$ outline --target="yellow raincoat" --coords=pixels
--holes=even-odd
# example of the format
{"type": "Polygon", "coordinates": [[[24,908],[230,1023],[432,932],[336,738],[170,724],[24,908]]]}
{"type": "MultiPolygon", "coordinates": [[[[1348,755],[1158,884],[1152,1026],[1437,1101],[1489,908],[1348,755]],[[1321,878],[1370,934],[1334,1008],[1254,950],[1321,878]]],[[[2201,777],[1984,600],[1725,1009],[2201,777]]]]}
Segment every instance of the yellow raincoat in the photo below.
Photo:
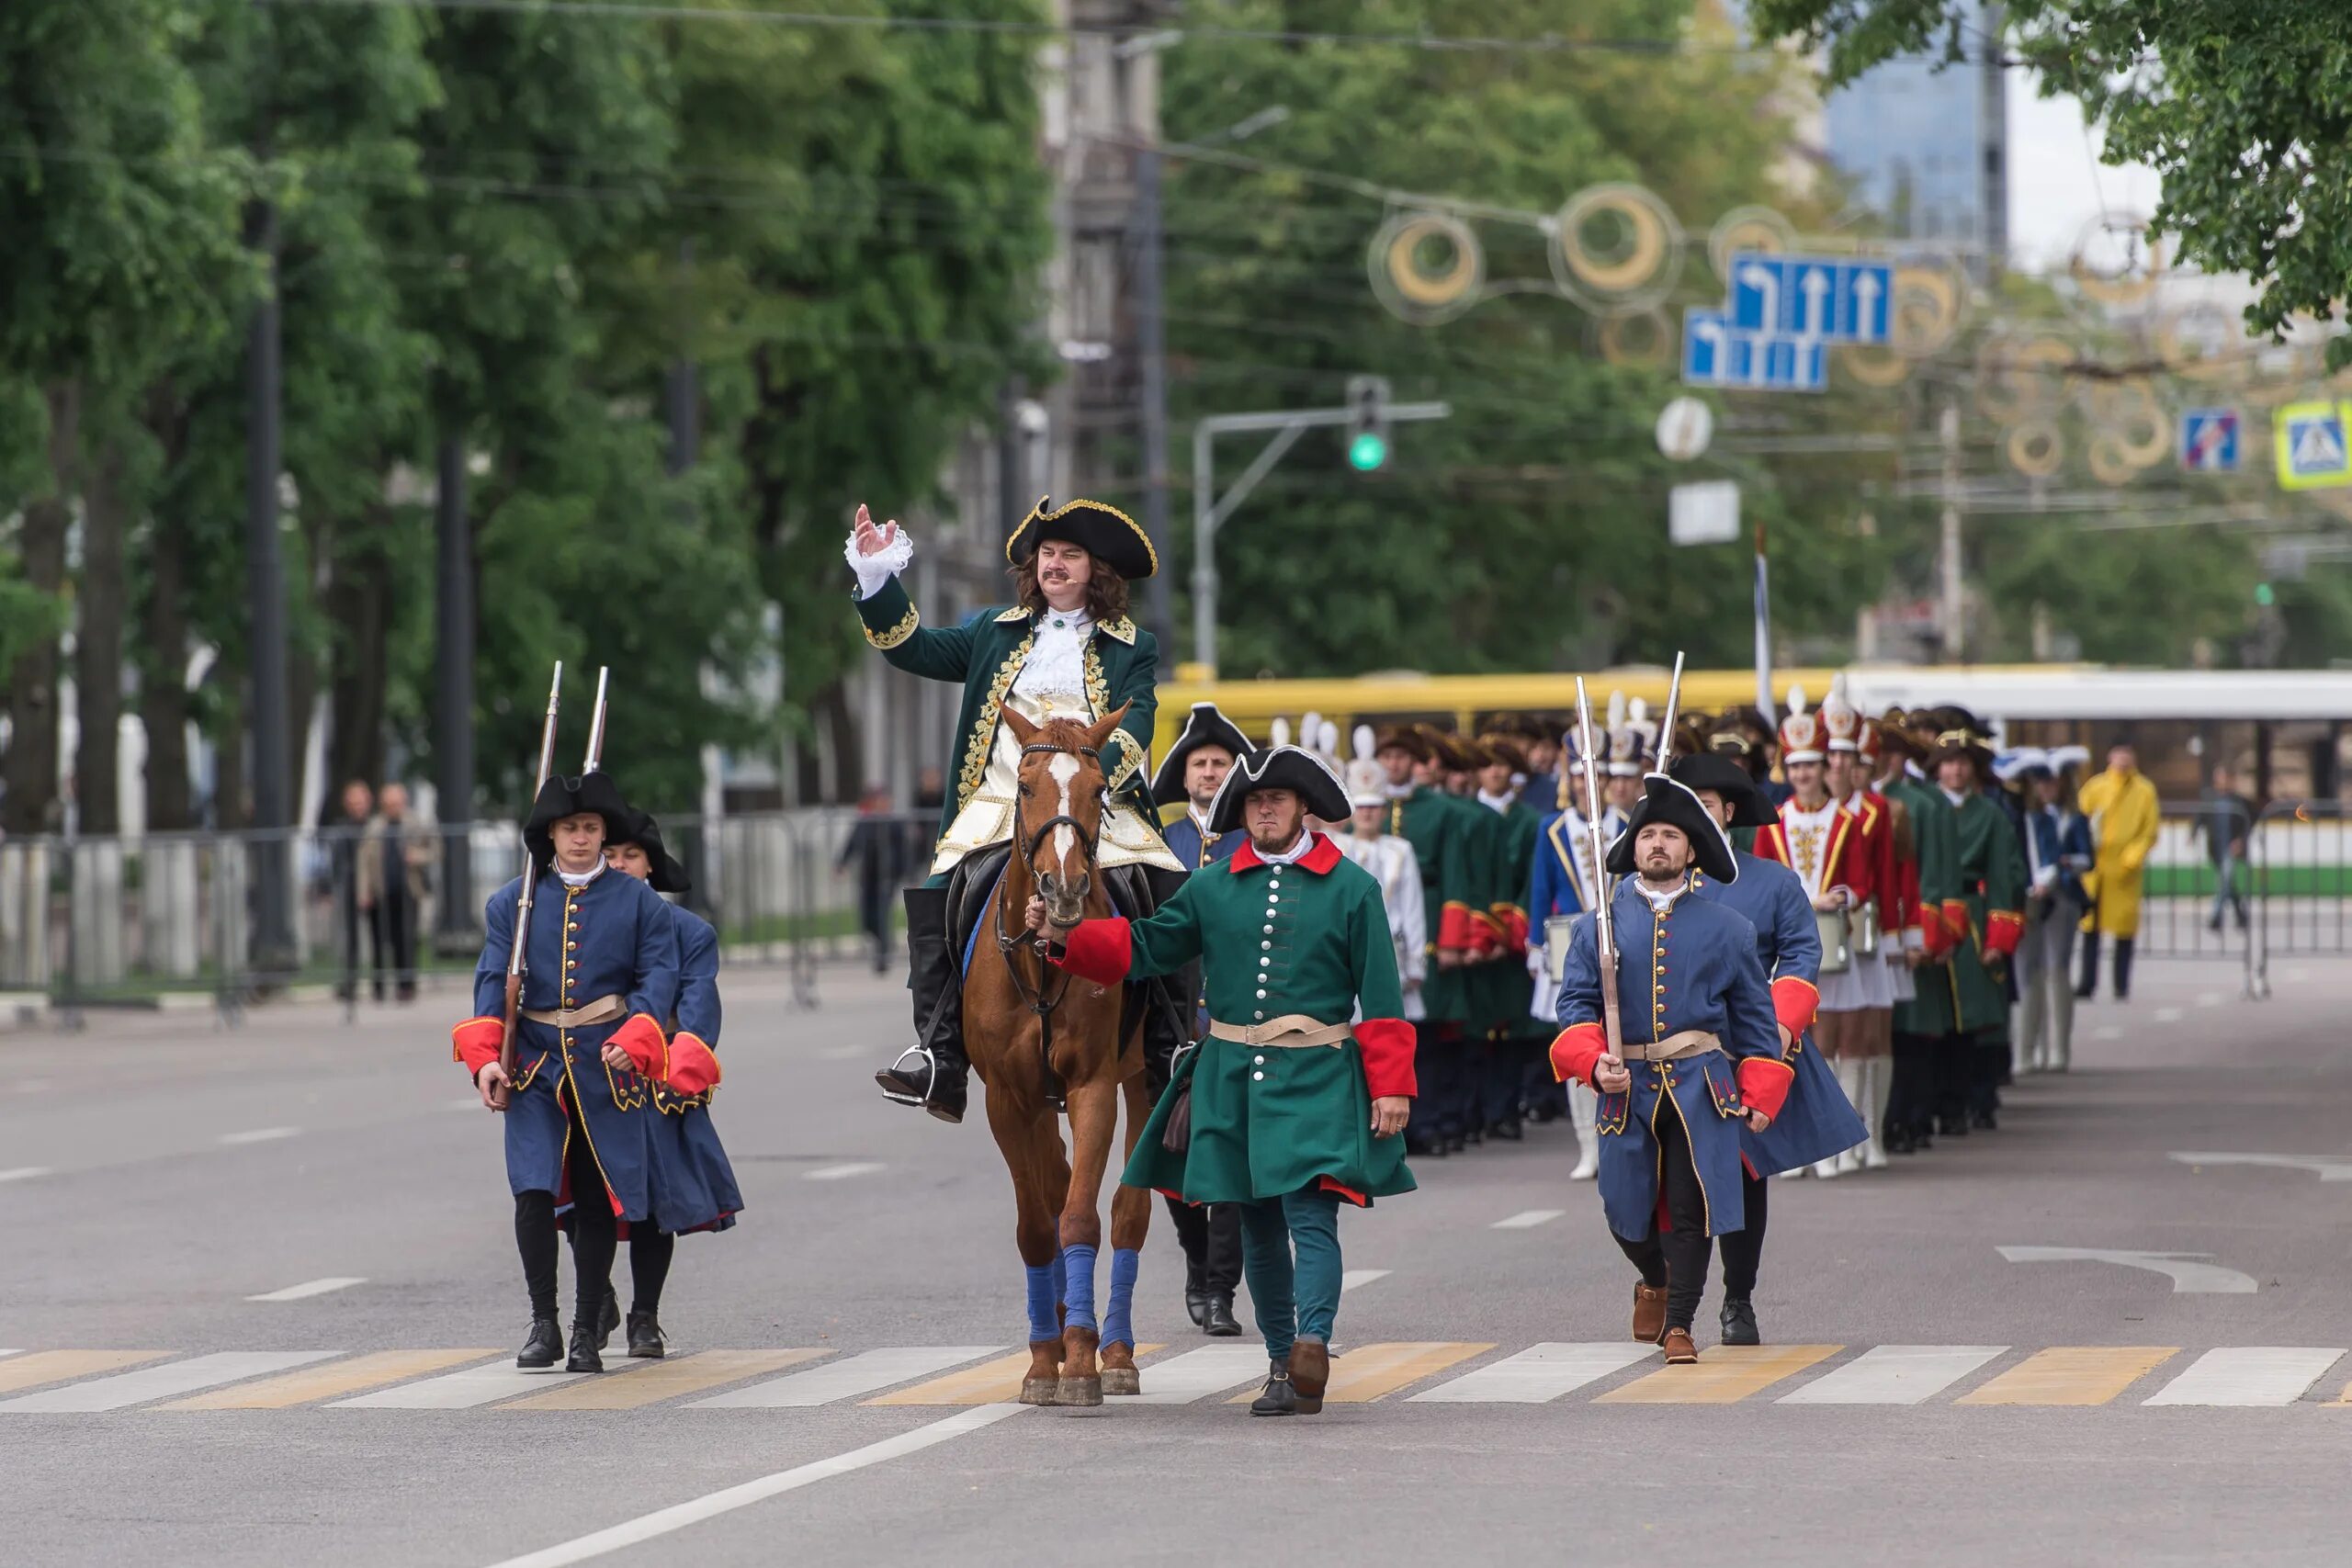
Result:
{"type": "Polygon", "coordinates": [[[2143,773],[2109,769],[2087,781],[2079,792],[2079,809],[2090,819],[2095,845],[2093,871],[2084,880],[2094,902],[2083,926],[2117,938],[2133,938],[2139,930],[2145,860],[2157,842],[2161,813],[2155,789],[2143,773]]]}

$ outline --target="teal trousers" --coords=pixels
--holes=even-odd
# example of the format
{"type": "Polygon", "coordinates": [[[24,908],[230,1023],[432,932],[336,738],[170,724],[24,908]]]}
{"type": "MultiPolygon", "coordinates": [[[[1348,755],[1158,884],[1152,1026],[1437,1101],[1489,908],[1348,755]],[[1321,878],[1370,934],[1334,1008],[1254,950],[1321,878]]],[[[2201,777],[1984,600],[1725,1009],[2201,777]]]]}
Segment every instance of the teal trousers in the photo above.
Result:
{"type": "Polygon", "coordinates": [[[1244,1274],[1271,1361],[1285,1362],[1297,1337],[1329,1342],[1340,1294],[1343,1269],[1337,1228],[1340,1198],[1318,1190],[1238,1204],[1242,1231],[1244,1274]]]}

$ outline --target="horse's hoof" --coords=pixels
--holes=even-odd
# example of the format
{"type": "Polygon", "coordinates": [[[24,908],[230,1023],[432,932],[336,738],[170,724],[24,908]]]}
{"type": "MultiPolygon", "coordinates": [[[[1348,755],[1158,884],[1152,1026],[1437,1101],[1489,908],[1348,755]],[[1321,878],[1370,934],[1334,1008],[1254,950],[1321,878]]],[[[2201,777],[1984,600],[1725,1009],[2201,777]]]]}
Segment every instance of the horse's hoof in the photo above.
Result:
{"type": "Polygon", "coordinates": [[[1058,1396],[1062,1382],[1057,1377],[1044,1378],[1028,1378],[1023,1380],[1019,1398],[1021,1404],[1029,1405],[1050,1406],[1059,1402],[1058,1396]]]}
{"type": "Polygon", "coordinates": [[[1102,1404],[1105,1388],[1103,1377],[1098,1376],[1090,1378],[1077,1378],[1064,1377],[1058,1380],[1057,1396],[1053,1403],[1062,1406],[1080,1407],[1098,1406],[1102,1404]]]}
{"type": "Polygon", "coordinates": [[[1104,1367],[1100,1379],[1102,1393],[1110,1396],[1136,1396],[1141,1393],[1139,1371],[1133,1368],[1104,1367]]]}

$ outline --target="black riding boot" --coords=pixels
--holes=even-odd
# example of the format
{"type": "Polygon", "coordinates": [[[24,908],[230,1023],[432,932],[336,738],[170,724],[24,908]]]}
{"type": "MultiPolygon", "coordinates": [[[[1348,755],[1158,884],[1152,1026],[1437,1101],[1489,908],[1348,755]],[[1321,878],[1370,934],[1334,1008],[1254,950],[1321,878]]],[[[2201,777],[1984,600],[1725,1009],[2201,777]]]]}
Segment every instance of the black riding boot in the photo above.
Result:
{"type": "Polygon", "coordinates": [[[2095,996],[2101,947],[2100,932],[2095,929],[2083,934],[2080,978],[2075,987],[2076,999],[2088,999],[2095,996]]]}
{"type": "Polygon", "coordinates": [[[949,931],[949,891],[945,888],[911,887],[905,890],[912,999],[917,1044],[876,1076],[887,1097],[902,1104],[920,1105],[943,1121],[960,1123],[967,1105],[968,1063],[961,1034],[960,989],[949,931]]]}
{"type": "Polygon", "coordinates": [[[2119,937],[2116,941],[2113,963],[2114,995],[2119,1001],[2128,999],[2131,985],[2135,938],[2119,937]]]}

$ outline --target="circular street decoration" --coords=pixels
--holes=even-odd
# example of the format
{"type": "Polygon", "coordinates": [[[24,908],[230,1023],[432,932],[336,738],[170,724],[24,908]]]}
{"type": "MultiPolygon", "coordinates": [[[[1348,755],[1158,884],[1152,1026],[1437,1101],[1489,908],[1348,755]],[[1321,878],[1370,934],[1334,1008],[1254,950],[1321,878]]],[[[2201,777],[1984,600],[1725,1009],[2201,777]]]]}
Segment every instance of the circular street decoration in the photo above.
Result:
{"type": "Polygon", "coordinates": [[[1962,279],[1951,267],[1913,264],[1900,266],[1894,272],[1890,323],[1891,341],[1895,351],[1914,359],[1935,354],[1949,344],[1960,326],[1964,292],[1962,279]]]}
{"type": "Polygon", "coordinates": [[[2068,271],[2086,299],[2104,305],[2126,305],[2141,302],[2154,293],[2165,268],[2163,243],[2148,233],[2148,220],[2134,214],[2107,211],[2086,221],[2078,234],[2068,263],[2068,271]],[[2120,254],[2115,257],[2111,270],[2102,271],[2093,259],[2093,249],[2104,243],[2113,250],[2120,242],[2120,254]]]}
{"type": "Polygon", "coordinates": [[[1662,312],[1654,309],[1634,313],[1595,318],[1595,339],[1602,357],[1611,364],[1622,366],[1665,366],[1672,363],[1675,343],[1673,327],[1662,312]]]}
{"type": "Polygon", "coordinates": [[[1555,280],[1564,294],[1599,313],[1632,314],[1658,305],[1672,288],[1681,267],[1682,232],[1671,211],[1648,189],[1627,182],[1592,186],[1572,197],[1554,220],[1550,255],[1555,280]]]}
{"type": "Polygon", "coordinates": [[[2007,458],[2018,471],[2033,478],[2047,478],[2056,473],[2064,458],[2064,438],[2056,425],[2046,420],[2038,420],[2017,427],[2009,433],[2006,445],[2007,458]]]}
{"type": "Polygon", "coordinates": [[[1899,386],[1913,374],[1913,363],[1891,347],[1848,345],[1836,349],[1834,362],[1856,381],[1872,388],[1883,389],[1899,386]]]}
{"type": "Polygon", "coordinates": [[[1469,225],[1452,214],[1422,211],[1393,215],[1374,236],[1369,252],[1369,271],[1375,294],[1391,311],[1408,321],[1427,324],[1450,320],[1476,302],[1484,276],[1484,252],[1469,225]]]}
{"type": "Polygon", "coordinates": [[[2243,382],[2253,367],[2254,352],[2233,312],[2218,301],[2199,299],[2161,314],[2154,324],[2157,353],[2168,370],[2193,381],[2211,384],[2243,382]]]}
{"type": "Polygon", "coordinates": [[[1796,249],[1795,229],[1784,216],[1769,207],[1751,205],[1734,208],[1723,215],[1709,231],[1708,249],[1710,264],[1717,277],[1728,277],[1731,254],[1741,252],[1784,254],[1796,249]]]}
{"type": "Polygon", "coordinates": [[[2076,358],[2074,345],[2052,333],[2041,333],[2029,338],[1996,336],[1987,339],[1981,355],[1977,401],[1981,412],[1997,423],[2008,424],[2053,412],[2065,401],[2067,370],[2076,358]]]}
{"type": "Polygon", "coordinates": [[[2127,484],[2137,475],[2143,466],[2132,462],[2120,439],[2112,433],[2101,432],[2094,435],[2088,450],[2088,466],[2093,476],[2102,483],[2112,487],[2127,484]]]}

